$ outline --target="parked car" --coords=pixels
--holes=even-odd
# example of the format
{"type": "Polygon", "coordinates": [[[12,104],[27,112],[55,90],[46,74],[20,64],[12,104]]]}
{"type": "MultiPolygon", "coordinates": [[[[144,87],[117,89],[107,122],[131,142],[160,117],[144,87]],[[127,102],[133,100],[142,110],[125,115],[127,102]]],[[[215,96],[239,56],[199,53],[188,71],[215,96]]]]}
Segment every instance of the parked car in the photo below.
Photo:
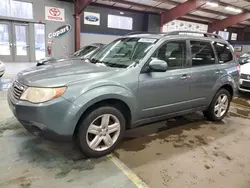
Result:
{"type": "Polygon", "coordinates": [[[242,65],[241,64],[240,79],[240,85],[239,90],[245,92],[250,92],[250,62],[242,65]]]}
{"type": "Polygon", "coordinates": [[[198,111],[203,111],[208,120],[219,121],[223,119],[227,113],[230,103],[239,84],[239,65],[232,54],[232,50],[227,42],[215,34],[205,34],[201,36],[195,36],[190,33],[173,32],[166,34],[141,34],[124,36],[103,47],[89,59],[83,61],[78,59],[64,62],[63,66],[56,66],[34,67],[19,73],[8,93],[8,102],[11,110],[23,126],[29,131],[37,135],[55,139],[75,138],[82,152],[89,157],[97,157],[105,155],[114,150],[123,137],[125,130],[149,123],[198,111]]]}
{"type": "Polygon", "coordinates": [[[238,60],[241,66],[242,65],[248,63],[250,63],[250,52],[249,52],[242,54],[238,59],[238,60]]]}
{"type": "Polygon", "coordinates": [[[5,71],[5,67],[4,63],[0,60],[0,79],[2,77],[5,71]]]}
{"type": "Polygon", "coordinates": [[[55,58],[53,57],[47,57],[37,61],[37,66],[46,65],[44,64],[52,63],[56,63],[65,61],[69,59],[73,60],[74,59],[82,59],[90,57],[91,55],[104,45],[105,44],[99,43],[95,43],[84,47],[70,55],[71,56],[55,58]]]}

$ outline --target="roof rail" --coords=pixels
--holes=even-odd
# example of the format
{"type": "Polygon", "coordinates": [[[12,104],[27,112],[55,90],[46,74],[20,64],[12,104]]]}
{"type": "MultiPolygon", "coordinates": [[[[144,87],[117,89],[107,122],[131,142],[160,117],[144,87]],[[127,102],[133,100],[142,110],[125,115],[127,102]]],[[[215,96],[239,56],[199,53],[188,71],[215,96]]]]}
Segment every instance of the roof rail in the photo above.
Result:
{"type": "Polygon", "coordinates": [[[205,36],[203,37],[207,37],[216,38],[223,39],[222,37],[216,34],[210,33],[195,32],[191,31],[174,31],[166,33],[168,35],[182,35],[180,34],[187,35],[200,35],[198,34],[205,36]]]}
{"type": "Polygon", "coordinates": [[[162,32],[164,33],[158,32],[132,32],[127,34],[127,35],[131,35],[146,34],[161,34],[165,36],[172,35],[182,35],[180,34],[185,35],[203,35],[203,37],[207,37],[214,38],[223,39],[222,37],[216,34],[210,33],[195,32],[193,31],[173,31],[171,32],[164,32],[166,33],[162,32]]]}
{"type": "Polygon", "coordinates": [[[132,35],[145,34],[162,34],[158,32],[131,32],[125,35],[132,35]]]}

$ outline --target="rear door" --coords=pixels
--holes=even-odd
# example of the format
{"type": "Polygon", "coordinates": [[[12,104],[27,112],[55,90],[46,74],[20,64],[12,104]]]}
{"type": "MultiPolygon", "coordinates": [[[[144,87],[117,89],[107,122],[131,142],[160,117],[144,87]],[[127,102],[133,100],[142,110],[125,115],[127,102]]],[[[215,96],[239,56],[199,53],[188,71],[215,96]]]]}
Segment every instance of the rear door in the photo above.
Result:
{"type": "Polygon", "coordinates": [[[201,40],[190,40],[189,42],[191,57],[191,66],[190,70],[191,74],[191,80],[190,78],[191,84],[191,94],[193,102],[193,107],[199,107],[203,106],[208,105],[208,102],[213,94],[213,88],[220,76],[220,72],[218,69],[217,65],[217,61],[211,41],[201,40]]]}

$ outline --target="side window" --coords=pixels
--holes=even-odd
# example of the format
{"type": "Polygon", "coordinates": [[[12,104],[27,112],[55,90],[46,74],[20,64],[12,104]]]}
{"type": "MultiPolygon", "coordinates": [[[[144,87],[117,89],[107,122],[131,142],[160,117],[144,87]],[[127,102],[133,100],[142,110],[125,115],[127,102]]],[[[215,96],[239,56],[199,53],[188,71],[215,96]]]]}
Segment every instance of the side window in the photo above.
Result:
{"type": "Polygon", "coordinates": [[[215,64],[215,56],[210,42],[198,41],[190,41],[192,57],[192,66],[199,66],[210,65],[215,64]]]}
{"type": "Polygon", "coordinates": [[[166,61],[168,64],[168,68],[170,69],[174,69],[183,67],[186,63],[186,42],[184,41],[174,41],[172,42],[168,42],[162,46],[154,53],[153,58],[155,58],[166,61]]]}
{"type": "Polygon", "coordinates": [[[216,51],[219,61],[219,63],[225,63],[229,62],[233,60],[233,56],[230,50],[230,47],[228,45],[221,43],[216,42],[212,44],[215,46],[213,47],[217,50],[216,51]]]}

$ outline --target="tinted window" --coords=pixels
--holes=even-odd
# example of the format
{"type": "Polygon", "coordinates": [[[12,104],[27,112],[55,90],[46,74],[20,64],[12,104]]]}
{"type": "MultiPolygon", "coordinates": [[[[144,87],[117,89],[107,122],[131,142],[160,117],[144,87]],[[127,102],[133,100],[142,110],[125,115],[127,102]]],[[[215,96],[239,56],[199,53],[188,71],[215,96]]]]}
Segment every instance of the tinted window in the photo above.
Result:
{"type": "Polygon", "coordinates": [[[215,64],[215,57],[211,44],[209,42],[197,41],[191,41],[190,44],[191,44],[192,60],[192,66],[201,66],[215,64]]]}
{"type": "Polygon", "coordinates": [[[221,43],[214,42],[216,43],[213,44],[216,50],[219,61],[219,63],[225,63],[233,60],[233,58],[232,54],[230,50],[230,47],[228,45],[221,43]]]}
{"type": "Polygon", "coordinates": [[[153,56],[155,58],[166,61],[168,63],[168,67],[171,68],[179,68],[185,65],[186,63],[186,42],[184,41],[176,41],[174,42],[168,42],[162,46],[157,50],[153,56]]]}

